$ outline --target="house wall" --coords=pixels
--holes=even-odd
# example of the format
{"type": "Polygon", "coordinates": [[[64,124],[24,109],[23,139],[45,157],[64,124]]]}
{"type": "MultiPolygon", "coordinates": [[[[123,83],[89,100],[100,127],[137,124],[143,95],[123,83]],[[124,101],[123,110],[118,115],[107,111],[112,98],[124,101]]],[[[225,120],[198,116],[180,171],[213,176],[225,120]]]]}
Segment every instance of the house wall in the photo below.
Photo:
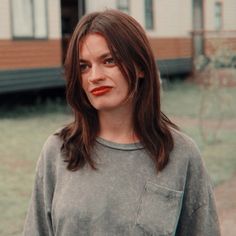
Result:
{"type": "MultiPolygon", "coordinates": [[[[48,38],[43,40],[35,39],[14,39],[12,35],[11,12],[10,0],[0,0],[0,93],[5,93],[9,92],[60,86],[64,86],[64,81],[61,74],[62,56],[61,37],[61,0],[47,0],[47,11],[48,33],[48,38]]],[[[191,38],[190,33],[192,25],[192,21],[191,16],[192,12],[191,7],[191,0],[178,0],[174,1],[162,0],[154,0],[154,30],[146,30],[156,58],[160,62],[159,66],[162,74],[179,73],[188,73],[191,69],[191,38]]],[[[86,0],[86,14],[93,11],[104,10],[107,8],[117,8],[116,0],[86,0]]],[[[144,28],[145,24],[144,0],[130,0],[130,13],[144,28]]]]}
{"type": "Polygon", "coordinates": [[[170,1],[160,0],[155,0],[154,3],[154,10],[155,14],[154,17],[155,26],[154,30],[147,32],[154,52],[155,57],[159,59],[163,59],[182,58],[191,57],[192,51],[191,41],[192,19],[192,8],[191,1],[187,0],[170,1]],[[167,11],[162,9],[169,9],[167,11]]]}
{"type": "Polygon", "coordinates": [[[48,19],[49,35],[48,35],[50,40],[52,39],[61,40],[61,11],[60,0],[47,0],[48,2],[48,19]]]}
{"type": "Polygon", "coordinates": [[[216,2],[221,2],[222,4],[223,10],[222,14],[223,20],[223,26],[222,30],[227,31],[229,31],[236,30],[236,19],[235,15],[236,9],[236,1],[234,0],[229,0],[225,1],[221,0],[206,0],[208,1],[204,1],[204,6],[205,10],[204,15],[205,13],[205,30],[210,31],[215,31],[215,26],[214,17],[215,11],[214,6],[216,2]]]}
{"type": "Polygon", "coordinates": [[[229,0],[225,1],[221,0],[208,0],[204,2],[204,6],[205,10],[204,12],[205,16],[205,51],[206,55],[210,55],[216,51],[225,48],[227,48],[236,52],[236,19],[235,15],[236,9],[236,1],[234,0],[229,0]],[[222,30],[220,31],[216,31],[215,26],[215,17],[214,6],[216,2],[221,2],[222,4],[222,30]]]}
{"type": "Polygon", "coordinates": [[[153,50],[155,58],[160,59],[174,59],[191,57],[192,49],[191,43],[191,39],[189,38],[173,37],[167,38],[169,37],[158,38],[154,38],[150,37],[149,40],[153,50]]]}
{"type": "Polygon", "coordinates": [[[114,9],[116,8],[116,0],[101,0],[97,1],[91,0],[87,0],[86,3],[86,12],[89,13],[95,11],[100,11],[111,8],[114,9]]]}
{"type": "MultiPolygon", "coordinates": [[[[176,58],[191,57],[191,40],[192,18],[191,14],[192,12],[192,8],[191,1],[189,0],[168,1],[164,0],[153,0],[154,14],[154,29],[146,31],[153,49],[154,55],[157,59],[171,59],[176,58]],[[167,11],[162,9],[169,9],[167,11]]],[[[130,0],[130,10],[129,14],[135,18],[144,28],[145,24],[144,0],[130,0]]],[[[86,3],[86,8],[87,12],[91,12],[97,10],[103,10],[107,8],[117,8],[115,0],[100,0],[99,3],[92,0],[88,0],[86,3]]]]}
{"type": "Polygon", "coordinates": [[[154,5],[155,19],[155,29],[153,32],[149,32],[151,36],[168,37],[191,37],[190,33],[192,29],[192,5],[190,0],[167,1],[165,0],[156,0],[154,5]]]}
{"type": "Polygon", "coordinates": [[[0,40],[0,70],[27,68],[40,68],[57,67],[61,65],[61,44],[60,40],[54,39],[56,40],[30,40],[26,41],[14,40],[15,41],[9,40],[0,40]]]}
{"type": "Polygon", "coordinates": [[[5,39],[3,40],[12,38],[11,37],[11,33],[10,16],[10,9],[9,0],[0,0],[0,40],[5,39]]]}
{"type": "MultiPolygon", "coordinates": [[[[190,32],[192,28],[192,7],[191,0],[180,0],[176,1],[158,0],[153,1],[154,7],[154,30],[148,30],[147,33],[152,37],[160,36],[163,37],[190,37],[190,32]]],[[[144,27],[145,20],[144,5],[144,0],[130,0],[130,15],[132,16],[144,27]]],[[[94,11],[104,10],[107,8],[117,8],[116,0],[102,0],[98,1],[90,0],[86,0],[86,10],[88,13],[94,11]]]]}
{"type": "Polygon", "coordinates": [[[33,68],[40,68],[61,67],[61,30],[60,7],[60,0],[47,0],[48,22],[48,38],[43,40],[35,39],[29,39],[25,40],[17,39],[13,39],[11,28],[11,15],[10,0],[0,0],[0,64],[0,70],[16,69],[33,68]]]}
{"type": "Polygon", "coordinates": [[[235,31],[236,31],[236,1],[234,0],[228,0],[223,2],[223,10],[224,8],[223,20],[224,30],[235,31]]]}

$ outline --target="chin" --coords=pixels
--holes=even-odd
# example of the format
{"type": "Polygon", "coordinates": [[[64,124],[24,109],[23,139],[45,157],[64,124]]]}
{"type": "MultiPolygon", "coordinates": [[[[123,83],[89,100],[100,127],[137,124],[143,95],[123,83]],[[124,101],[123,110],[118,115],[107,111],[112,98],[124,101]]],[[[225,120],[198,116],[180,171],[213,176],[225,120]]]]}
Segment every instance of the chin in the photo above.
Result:
{"type": "Polygon", "coordinates": [[[98,111],[109,111],[113,110],[117,108],[118,107],[111,104],[92,104],[93,107],[98,111]]]}
{"type": "Polygon", "coordinates": [[[110,111],[116,108],[113,107],[111,106],[94,106],[94,108],[98,111],[110,111]]]}
{"type": "Polygon", "coordinates": [[[97,101],[90,104],[98,111],[109,111],[116,110],[120,108],[124,107],[124,106],[123,102],[118,101],[114,102],[116,101],[97,101]]]}

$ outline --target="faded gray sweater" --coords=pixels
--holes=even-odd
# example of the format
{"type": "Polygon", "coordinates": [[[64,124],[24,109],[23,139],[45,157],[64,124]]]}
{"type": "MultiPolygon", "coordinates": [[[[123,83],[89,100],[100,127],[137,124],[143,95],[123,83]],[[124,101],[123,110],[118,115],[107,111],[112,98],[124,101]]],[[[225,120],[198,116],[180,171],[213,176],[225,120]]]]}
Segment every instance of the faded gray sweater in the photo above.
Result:
{"type": "Polygon", "coordinates": [[[175,145],[170,157],[170,161],[163,171],[157,174],[153,163],[144,148],[139,144],[117,144],[98,138],[92,154],[98,164],[98,171],[94,171],[87,167],[75,172],[68,171],[60,153],[61,141],[57,136],[53,135],[49,137],[44,146],[37,165],[35,183],[24,229],[24,236],[53,236],[131,236],[163,236],[167,235],[192,236],[216,236],[220,235],[218,222],[212,188],[207,174],[198,150],[192,140],[179,132],[173,131],[175,145]]]}

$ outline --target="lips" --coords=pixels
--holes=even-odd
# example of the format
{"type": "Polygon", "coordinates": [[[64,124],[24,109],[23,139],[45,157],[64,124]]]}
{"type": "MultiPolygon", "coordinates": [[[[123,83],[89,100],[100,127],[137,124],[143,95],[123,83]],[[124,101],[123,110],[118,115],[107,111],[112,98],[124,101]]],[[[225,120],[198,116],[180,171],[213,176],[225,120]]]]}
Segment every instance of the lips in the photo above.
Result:
{"type": "Polygon", "coordinates": [[[91,93],[95,96],[101,96],[109,92],[112,88],[113,87],[107,86],[102,86],[98,87],[92,90],[91,93]]]}

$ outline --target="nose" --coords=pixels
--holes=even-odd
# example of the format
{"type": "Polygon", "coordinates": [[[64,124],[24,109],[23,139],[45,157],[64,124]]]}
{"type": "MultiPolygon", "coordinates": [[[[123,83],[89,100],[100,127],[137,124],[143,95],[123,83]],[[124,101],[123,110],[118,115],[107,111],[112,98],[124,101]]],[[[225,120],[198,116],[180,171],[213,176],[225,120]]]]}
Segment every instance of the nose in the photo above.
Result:
{"type": "Polygon", "coordinates": [[[94,83],[98,82],[102,80],[104,80],[104,74],[102,68],[98,65],[93,65],[90,71],[89,79],[88,77],[89,82],[94,83]]]}

